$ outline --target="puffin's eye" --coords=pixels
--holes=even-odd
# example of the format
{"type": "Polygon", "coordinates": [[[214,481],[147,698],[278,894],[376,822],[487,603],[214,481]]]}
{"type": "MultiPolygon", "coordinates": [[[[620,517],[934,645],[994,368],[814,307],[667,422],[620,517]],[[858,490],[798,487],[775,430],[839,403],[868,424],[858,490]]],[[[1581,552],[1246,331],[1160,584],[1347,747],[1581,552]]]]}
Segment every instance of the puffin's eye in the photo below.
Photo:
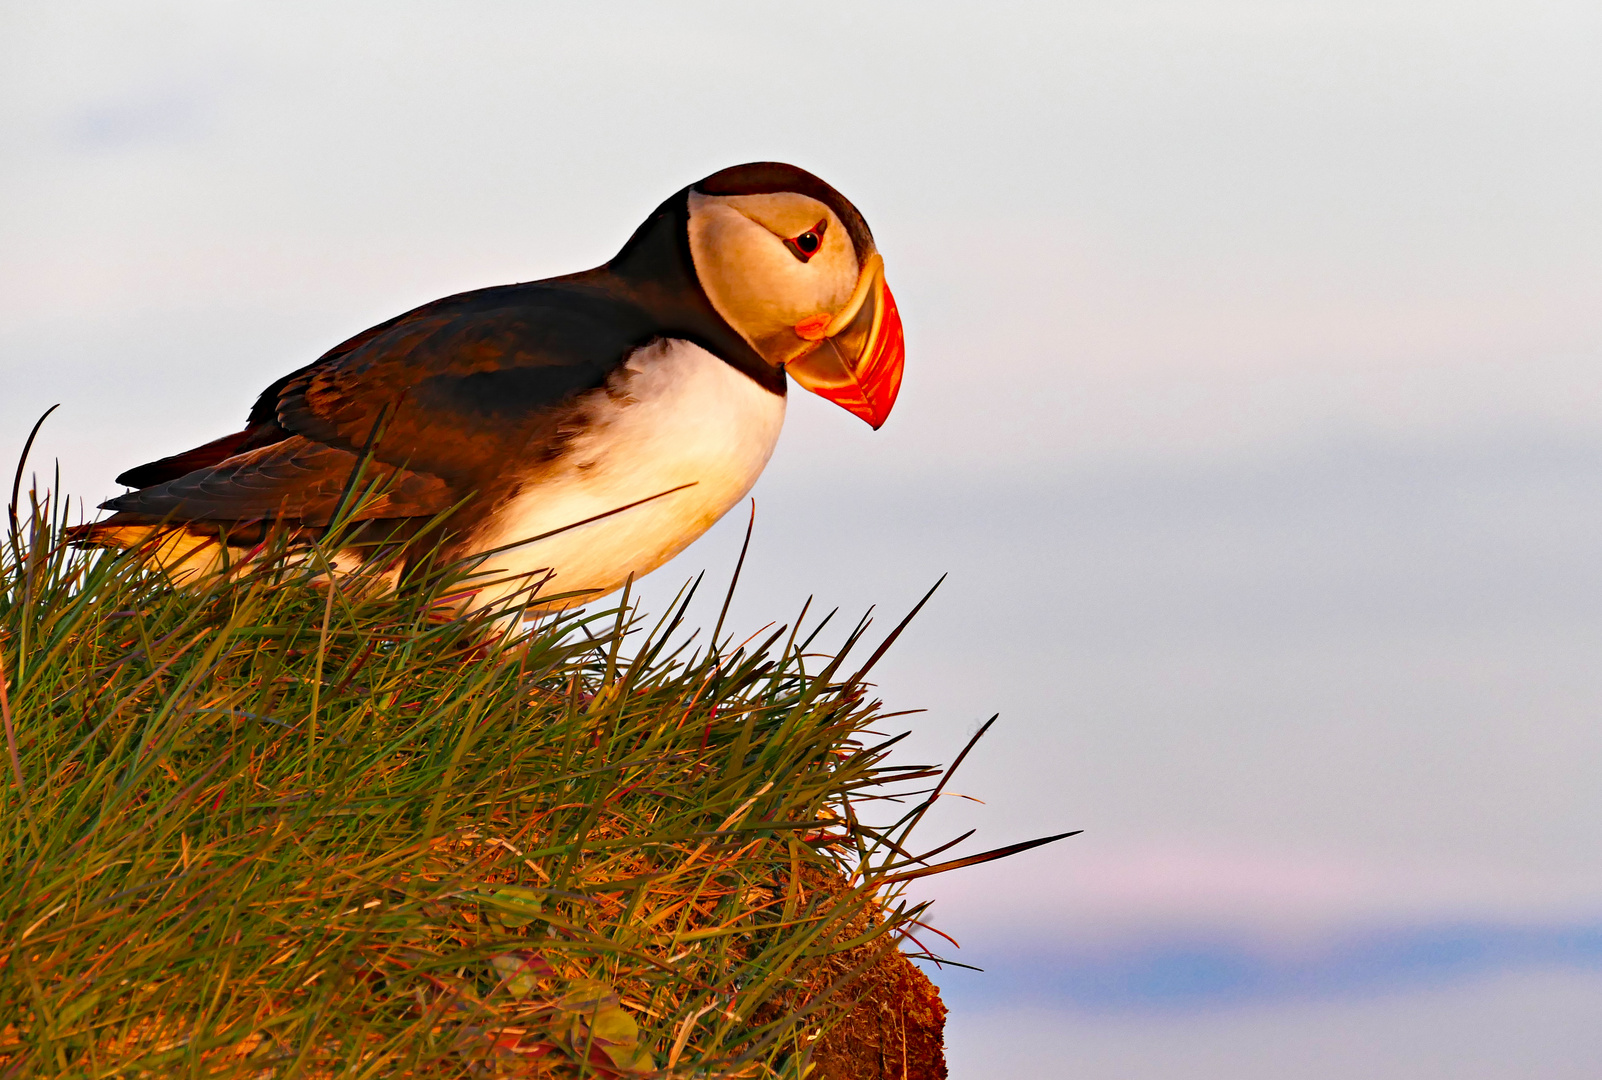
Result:
{"type": "Polygon", "coordinates": [[[828,222],[826,218],[819,221],[815,226],[793,238],[786,238],[783,242],[797,259],[805,263],[821,249],[823,235],[826,230],[828,222]]]}

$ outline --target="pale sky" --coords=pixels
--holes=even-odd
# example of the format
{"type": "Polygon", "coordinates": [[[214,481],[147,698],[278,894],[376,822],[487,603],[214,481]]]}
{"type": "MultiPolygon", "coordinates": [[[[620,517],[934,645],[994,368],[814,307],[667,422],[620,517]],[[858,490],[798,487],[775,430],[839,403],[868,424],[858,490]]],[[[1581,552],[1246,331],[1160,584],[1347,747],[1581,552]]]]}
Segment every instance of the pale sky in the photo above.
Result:
{"type": "MultiPolygon", "coordinates": [[[[875,230],[908,331],[907,383],[882,432],[801,393],[758,497],[757,536],[734,617],[750,629],[791,616],[805,598],[898,616],[942,572],[950,580],[881,671],[893,707],[920,708],[905,760],[948,760],[983,716],[1003,715],[958,782],[928,839],[979,826],[978,846],[1076,827],[1087,832],[1054,848],[928,883],[937,921],[987,973],[936,972],[951,1002],[954,1075],[984,1076],[1005,1046],[1011,1075],[1103,1079],[1581,1077],[1602,1054],[1602,562],[1602,8],[1580,2],[868,4],[193,3],[0,3],[0,440],[18,447],[35,415],[60,400],[37,452],[91,503],[115,492],[116,471],[234,429],[263,385],[354,332],[437,295],[600,264],[666,194],[726,164],[774,157],[814,170],[855,200],[875,230]]],[[[730,571],[740,527],[726,522],[649,582],[656,603],[697,570],[730,571]]]]}

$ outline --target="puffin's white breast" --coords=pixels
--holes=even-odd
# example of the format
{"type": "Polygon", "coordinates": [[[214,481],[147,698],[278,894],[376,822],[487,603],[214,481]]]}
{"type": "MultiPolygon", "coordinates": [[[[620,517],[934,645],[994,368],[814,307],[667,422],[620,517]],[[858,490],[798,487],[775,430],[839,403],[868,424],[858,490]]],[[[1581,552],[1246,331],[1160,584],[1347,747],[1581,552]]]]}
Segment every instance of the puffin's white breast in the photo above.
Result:
{"type": "Polygon", "coordinates": [[[672,558],[743,498],[768,462],[782,426],[786,401],[703,348],[682,340],[666,338],[635,351],[605,389],[593,392],[585,404],[583,429],[570,440],[558,461],[541,468],[473,540],[472,551],[486,551],[545,533],[687,484],[692,486],[603,519],[488,557],[481,569],[502,574],[536,576],[483,589],[471,606],[488,606],[539,579],[546,569],[554,576],[540,590],[542,595],[592,589],[591,599],[620,588],[631,574],[638,578],[672,558]]]}

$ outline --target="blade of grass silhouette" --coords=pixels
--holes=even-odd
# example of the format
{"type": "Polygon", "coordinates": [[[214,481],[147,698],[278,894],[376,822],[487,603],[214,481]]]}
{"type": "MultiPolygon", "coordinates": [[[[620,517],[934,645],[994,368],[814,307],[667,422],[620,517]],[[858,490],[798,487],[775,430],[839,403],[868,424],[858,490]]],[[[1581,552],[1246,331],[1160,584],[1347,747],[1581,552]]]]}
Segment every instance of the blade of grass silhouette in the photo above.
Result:
{"type": "Polygon", "coordinates": [[[793,628],[781,654],[787,657],[795,646],[796,639],[811,605],[813,597],[809,595],[793,624],[793,628]]]}
{"type": "Polygon", "coordinates": [[[48,408],[38,419],[33,426],[25,442],[14,473],[13,483],[7,509],[10,529],[10,541],[17,553],[20,563],[20,523],[18,513],[18,506],[22,480],[32,447],[43,424],[53,412],[60,408],[60,402],[48,408]]]}
{"type": "MultiPolygon", "coordinates": [[[[812,644],[832,620],[841,611],[838,606],[829,611],[797,647],[797,654],[802,655],[812,644]]],[[[810,604],[810,597],[808,603],[810,604]]]]}
{"type": "Polygon", "coordinates": [[[755,501],[754,496],[750,501],[750,516],[739,556],[711,638],[710,647],[715,651],[721,648],[719,637],[730,605],[738,583],[754,529],[755,501]]]}
{"type": "Polygon", "coordinates": [[[933,865],[916,870],[900,872],[873,879],[875,885],[886,885],[915,879],[993,861],[1081,834],[1083,830],[1072,831],[1010,845],[967,857],[933,865]]]}
{"type": "Polygon", "coordinates": [[[634,579],[634,575],[630,573],[625,581],[622,594],[617,609],[617,620],[607,658],[605,672],[602,681],[602,688],[611,688],[616,675],[619,650],[627,627],[628,605],[634,579]]]}
{"type": "Polygon", "coordinates": [[[704,570],[677,595],[667,609],[668,613],[652,630],[635,663],[648,667],[656,661],[682,622],[705,576],[704,570]]]}
{"type": "Polygon", "coordinates": [[[948,575],[943,574],[884,640],[869,658],[867,662],[847,681],[847,685],[858,683],[874,666],[881,659],[944,581],[948,575]]]}
{"type": "MultiPolygon", "coordinates": [[[[959,844],[975,834],[976,829],[970,829],[969,831],[921,855],[911,856],[908,861],[927,865],[929,859],[959,844]]],[[[893,866],[886,869],[895,869],[893,866]]]]}
{"type": "Polygon", "coordinates": [[[612,509],[542,533],[459,558],[453,565],[469,562],[543,540],[580,527],[627,511],[697,485],[695,480],[631,502],[612,509]]]}
{"type": "Polygon", "coordinates": [[[966,757],[999,718],[998,713],[993,715],[972,736],[949,768],[944,771],[941,779],[927,799],[912,812],[906,826],[900,831],[903,838],[920,822],[925,814],[936,802],[966,757]]]}

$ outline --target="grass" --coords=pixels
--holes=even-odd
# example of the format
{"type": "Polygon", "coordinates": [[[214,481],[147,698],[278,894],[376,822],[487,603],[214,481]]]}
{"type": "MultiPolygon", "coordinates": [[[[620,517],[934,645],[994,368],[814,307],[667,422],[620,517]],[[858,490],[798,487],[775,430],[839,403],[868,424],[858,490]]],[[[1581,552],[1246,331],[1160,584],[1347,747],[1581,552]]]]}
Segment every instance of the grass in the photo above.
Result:
{"type": "Polygon", "coordinates": [[[427,571],[398,593],[376,588],[372,571],[324,584],[319,549],[298,558],[276,548],[236,575],[181,591],[131,557],[76,550],[64,542],[61,505],[35,495],[0,559],[0,697],[7,740],[0,822],[0,1076],[802,1076],[811,1041],[850,1008],[852,976],[916,931],[921,911],[898,893],[909,878],[988,857],[931,865],[907,846],[938,770],[889,764],[890,739],[870,734],[888,715],[858,671],[846,664],[868,631],[860,622],[833,657],[810,652],[824,620],[777,629],[759,641],[702,643],[682,625],[688,594],[655,625],[630,606],[541,618],[513,639],[485,616],[459,616],[450,600],[475,585],[470,567],[427,571]],[[910,801],[896,826],[869,828],[858,807],[899,794],[910,801]]]}

